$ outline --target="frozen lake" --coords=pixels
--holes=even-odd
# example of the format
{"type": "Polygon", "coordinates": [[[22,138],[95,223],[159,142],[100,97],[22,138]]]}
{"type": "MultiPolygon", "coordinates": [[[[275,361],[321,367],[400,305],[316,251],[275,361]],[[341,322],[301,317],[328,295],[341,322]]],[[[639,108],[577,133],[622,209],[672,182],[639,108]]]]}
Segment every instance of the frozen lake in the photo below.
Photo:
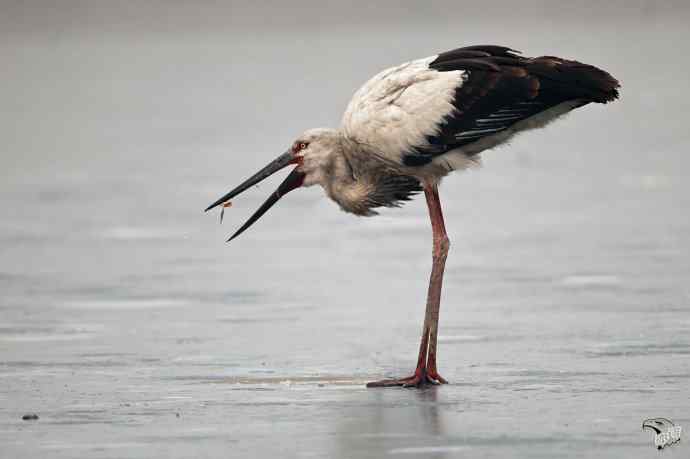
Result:
{"type": "MultiPolygon", "coordinates": [[[[690,430],[690,206],[687,60],[678,46],[690,42],[690,9],[679,2],[659,10],[622,1],[599,10],[588,5],[551,11],[534,4],[506,17],[502,4],[462,8],[449,1],[429,10],[408,5],[389,14],[381,4],[359,12],[340,6],[317,12],[302,3],[292,9],[178,4],[168,9],[154,2],[129,13],[121,6],[68,2],[69,8],[6,4],[1,19],[0,209],[0,457],[116,458],[187,457],[479,457],[502,458],[604,457],[647,458],[654,454],[651,432],[640,430],[644,418],[664,416],[690,430]],[[423,198],[369,220],[344,214],[317,189],[294,191],[232,245],[223,242],[283,179],[278,176],[235,200],[222,225],[204,207],[277,155],[306,127],[336,125],[348,98],[365,79],[386,66],[463,45],[489,42],[510,45],[529,54],[557,54],[602,66],[623,82],[622,100],[609,106],[586,106],[542,132],[519,136],[511,146],[484,154],[484,168],[448,177],[440,188],[451,242],[441,310],[439,368],[450,385],[422,390],[364,388],[368,380],[410,373],[415,363],[431,259],[430,231],[423,198]],[[38,421],[22,421],[27,412],[39,414],[38,421]]],[[[688,457],[687,439],[663,453],[670,458],[688,457]]]]}

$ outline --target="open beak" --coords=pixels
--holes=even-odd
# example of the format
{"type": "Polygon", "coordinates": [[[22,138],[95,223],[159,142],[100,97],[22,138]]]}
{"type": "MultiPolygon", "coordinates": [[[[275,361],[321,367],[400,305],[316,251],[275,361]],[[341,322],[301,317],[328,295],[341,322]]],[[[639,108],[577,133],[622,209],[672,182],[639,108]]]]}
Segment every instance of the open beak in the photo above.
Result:
{"type": "MultiPolygon", "coordinates": [[[[277,158],[251,177],[210,205],[204,211],[208,211],[228,201],[239,194],[268,177],[279,170],[297,162],[296,158],[292,153],[288,151],[277,158]]],[[[290,191],[301,186],[304,179],[304,174],[295,168],[261,206],[257,210],[227,241],[230,241],[238,236],[247,229],[265,213],[284,195],[290,191]]]]}

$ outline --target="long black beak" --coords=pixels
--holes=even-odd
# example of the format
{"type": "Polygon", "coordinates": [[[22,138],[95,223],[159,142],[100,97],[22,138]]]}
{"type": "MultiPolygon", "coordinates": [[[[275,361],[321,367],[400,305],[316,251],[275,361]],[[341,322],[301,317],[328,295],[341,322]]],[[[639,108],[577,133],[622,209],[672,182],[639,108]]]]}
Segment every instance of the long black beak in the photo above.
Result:
{"type": "Polygon", "coordinates": [[[290,164],[295,162],[295,158],[289,151],[281,155],[241,184],[220,198],[205,209],[206,212],[222,204],[273,174],[274,173],[290,164]]]}
{"type": "MultiPolygon", "coordinates": [[[[290,152],[286,152],[277,158],[251,177],[206,208],[205,211],[210,210],[224,203],[281,169],[296,162],[294,155],[290,152]]],[[[227,241],[234,239],[247,229],[256,221],[285,194],[292,190],[301,186],[304,179],[304,174],[295,168],[260,207],[227,241]]]]}

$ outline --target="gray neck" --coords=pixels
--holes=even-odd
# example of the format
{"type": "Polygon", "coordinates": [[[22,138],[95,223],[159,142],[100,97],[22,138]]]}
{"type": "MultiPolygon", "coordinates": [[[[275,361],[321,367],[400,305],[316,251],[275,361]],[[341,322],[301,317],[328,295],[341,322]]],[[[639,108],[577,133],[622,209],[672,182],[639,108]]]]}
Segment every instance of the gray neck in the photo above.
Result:
{"type": "Polygon", "coordinates": [[[418,181],[411,177],[402,175],[380,159],[379,156],[369,151],[362,145],[353,141],[339,132],[336,145],[332,152],[328,166],[324,171],[323,187],[330,198],[337,202],[344,211],[364,216],[375,215],[373,208],[383,206],[390,207],[399,205],[399,201],[405,200],[413,193],[420,189],[418,181]]]}

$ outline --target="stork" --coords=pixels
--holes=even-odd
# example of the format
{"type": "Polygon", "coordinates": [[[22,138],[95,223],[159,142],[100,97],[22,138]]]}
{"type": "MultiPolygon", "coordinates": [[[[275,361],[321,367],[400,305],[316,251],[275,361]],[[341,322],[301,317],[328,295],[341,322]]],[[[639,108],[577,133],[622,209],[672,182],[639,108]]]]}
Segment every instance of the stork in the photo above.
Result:
{"type": "Polygon", "coordinates": [[[229,205],[231,199],[277,171],[290,165],[296,165],[275,191],[227,241],[234,239],[246,230],[285,194],[297,188],[320,185],[328,196],[346,212],[361,216],[374,216],[378,207],[397,207],[422,190],[426,198],[433,236],[432,266],[416,369],[411,376],[368,383],[367,387],[412,386],[447,383],[437,370],[437,347],[439,312],[444,267],[450,244],[444,222],[438,188],[440,180],[452,171],[466,169],[478,163],[480,153],[505,142],[518,133],[542,127],[572,110],[590,103],[606,103],[618,98],[619,82],[608,73],[593,66],[552,56],[529,58],[519,52],[504,46],[480,45],[460,48],[386,69],[374,76],[355,93],[344,114],[340,129],[321,128],[308,130],[298,137],[285,153],[209,206],[206,210],[229,205]]]}

